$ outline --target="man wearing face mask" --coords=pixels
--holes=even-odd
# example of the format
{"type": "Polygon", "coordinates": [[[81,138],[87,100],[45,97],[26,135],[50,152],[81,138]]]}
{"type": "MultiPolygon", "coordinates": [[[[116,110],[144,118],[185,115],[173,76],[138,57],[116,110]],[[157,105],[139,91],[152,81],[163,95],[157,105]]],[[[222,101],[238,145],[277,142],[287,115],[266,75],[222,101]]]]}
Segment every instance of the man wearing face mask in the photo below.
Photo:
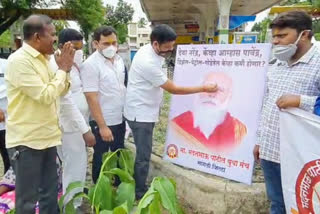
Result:
{"type": "Polygon", "coordinates": [[[147,189],[145,184],[149,168],[149,164],[152,148],[152,136],[155,123],[158,121],[158,117],[163,94],[163,89],[173,94],[190,94],[204,92],[216,92],[217,86],[212,84],[195,87],[181,87],[176,85],[167,78],[166,70],[163,70],[163,65],[166,57],[170,56],[174,48],[175,41],[177,36],[173,29],[167,25],[162,24],[155,27],[151,34],[151,44],[146,45],[139,49],[133,60],[129,73],[129,77],[124,114],[132,131],[137,150],[136,154],[134,174],[136,185],[136,197],[138,200],[143,196],[147,189]]]}
{"type": "Polygon", "coordinates": [[[81,72],[81,77],[83,85],[83,89],[88,102],[91,114],[94,120],[91,124],[97,142],[94,148],[92,171],[93,182],[96,183],[101,167],[103,153],[108,152],[108,150],[115,151],[120,148],[124,148],[125,124],[123,117],[123,109],[126,89],[124,84],[125,74],[125,67],[122,58],[116,54],[118,45],[117,34],[113,28],[108,26],[102,26],[95,30],[93,37],[95,45],[97,49],[83,64],[80,68],[81,72]]]}
{"type": "MultiPolygon", "coordinates": [[[[66,189],[71,182],[80,181],[84,184],[86,179],[87,159],[86,145],[89,146],[94,146],[95,142],[95,138],[90,129],[88,124],[89,116],[89,109],[82,88],[82,84],[80,78],[80,72],[79,67],[81,66],[83,59],[83,54],[82,50],[83,46],[83,37],[77,30],[71,29],[63,29],[59,34],[58,41],[59,53],[65,43],[70,42],[72,43],[75,50],[75,55],[73,61],[73,65],[70,72],[71,82],[71,90],[66,95],[61,97],[60,102],[60,111],[59,120],[61,129],[63,133],[62,138],[62,145],[57,147],[58,154],[62,161],[63,167],[62,177],[63,193],[65,195],[66,189]]],[[[65,204],[77,193],[83,191],[82,187],[72,191],[65,199],[65,204]]],[[[51,57],[51,66],[56,71],[57,65],[54,57],[51,57]]],[[[75,208],[79,209],[82,201],[80,199],[74,201],[75,208]]]]}
{"type": "Polygon", "coordinates": [[[274,19],[270,25],[273,37],[273,54],[277,61],[270,66],[267,74],[266,91],[263,104],[261,117],[257,135],[257,144],[254,149],[254,156],[256,161],[260,161],[263,170],[268,198],[271,202],[270,214],[279,214],[286,213],[284,204],[281,181],[280,164],[280,143],[279,110],[294,107],[308,111],[312,113],[317,96],[320,92],[320,56],[318,48],[311,43],[312,31],[312,20],[310,16],[304,12],[300,11],[291,11],[280,15],[274,19]]]}

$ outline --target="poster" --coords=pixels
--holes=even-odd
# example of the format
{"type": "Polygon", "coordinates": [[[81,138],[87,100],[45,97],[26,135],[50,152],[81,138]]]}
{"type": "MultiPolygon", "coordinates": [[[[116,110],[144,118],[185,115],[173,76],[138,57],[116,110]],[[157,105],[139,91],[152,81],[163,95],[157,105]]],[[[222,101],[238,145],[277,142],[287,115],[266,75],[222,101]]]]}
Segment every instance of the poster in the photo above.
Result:
{"type": "Polygon", "coordinates": [[[218,84],[218,91],[214,93],[200,93],[192,95],[183,95],[172,96],[164,159],[180,165],[241,182],[251,184],[253,165],[254,160],[252,153],[256,140],[256,133],[262,102],[266,72],[271,46],[267,44],[243,44],[239,45],[181,45],[177,47],[174,80],[175,84],[182,86],[198,86],[204,84],[218,84]]]}
{"type": "Polygon", "coordinates": [[[286,208],[288,214],[320,214],[320,151],[319,147],[320,139],[320,117],[299,109],[292,109],[288,111],[280,113],[280,129],[281,169],[282,185],[286,208]]]}

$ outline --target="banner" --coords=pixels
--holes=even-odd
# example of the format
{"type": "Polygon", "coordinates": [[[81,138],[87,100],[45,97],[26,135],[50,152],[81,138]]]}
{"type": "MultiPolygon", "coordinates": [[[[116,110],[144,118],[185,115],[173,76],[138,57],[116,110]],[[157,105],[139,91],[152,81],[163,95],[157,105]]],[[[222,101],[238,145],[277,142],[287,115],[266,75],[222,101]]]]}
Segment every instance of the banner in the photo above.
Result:
{"type": "Polygon", "coordinates": [[[283,190],[287,213],[294,214],[320,214],[320,117],[310,113],[297,109],[292,109],[288,111],[280,113],[280,119],[281,173],[283,190]]]}
{"type": "Polygon", "coordinates": [[[174,80],[175,84],[182,86],[198,86],[204,84],[218,84],[218,91],[214,93],[201,93],[192,95],[172,96],[164,159],[180,165],[241,182],[251,184],[253,164],[254,160],[252,153],[256,140],[256,133],[262,102],[266,72],[271,46],[267,44],[244,44],[242,45],[181,45],[177,46],[174,80]]]}

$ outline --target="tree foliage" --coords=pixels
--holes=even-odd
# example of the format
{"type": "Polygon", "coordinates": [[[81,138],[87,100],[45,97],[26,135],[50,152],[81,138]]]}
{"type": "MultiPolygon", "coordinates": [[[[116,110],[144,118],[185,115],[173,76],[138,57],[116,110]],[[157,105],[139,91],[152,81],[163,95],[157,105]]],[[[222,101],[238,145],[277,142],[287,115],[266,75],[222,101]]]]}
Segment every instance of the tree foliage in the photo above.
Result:
{"type": "Polygon", "coordinates": [[[60,0],[1,0],[0,3],[0,35],[6,31],[14,22],[18,20],[20,16],[27,16],[31,13],[30,9],[37,8],[47,8],[51,6],[59,4],[60,0]]]}
{"type": "Polygon", "coordinates": [[[265,42],[265,40],[268,28],[269,28],[269,23],[270,25],[271,20],[270,18],[266,18],[260,22],[254,24],[251,30],[251,31],[258,32],[259,32],[259,36],[258,38],[259,42],[265,42]]]}
{"type": "Polygon", "coordinates": [[[115,28],[118,34],[118,38],[120,43],[124,43],[128,34],[128,30],[127,26],[129,22],[131,22],[133,17],[134,11],[132,5],[127,3],[122,0],[119,0],[117,6],[115,7],[112,6],[107,4],[106,7],[106,20],[104,24],[111,26],[115,28]]]}
{"type": "Polygon", "coordinates": [[[9,30],[5,31],[0,37],[0,47],[10,47],[11,43],[11,34],[9,30]]]}
{"type": "Polygon", "coordinates": [[[31,14],[31,9],[40,8],[49,8],[53,6],[57,7],[70,9],[72,11],[82,30],[87,41],[90,32],[104,21],[105,11],[101,0],[1,0],[0,7],[0,35],[8,29],[14,22],[18,20],[20,16],[26,17],[31,14]]]}
{"type": "Polygon", "coordinates": [[[138,27],[141,28],[145,27],[147,24],[147,20],[143,17],[139,19],[138,23],[138,27]]]}
{"type": "Polygon", "coordinates": [[[101,24],[102,24],[104,20],[105,8],[104,8],[101,0],[66,0],[65,6],[67,9],[71,9],[73,13],[76,17],[76,19],[81,27],[82,30],[84,34],[85,40],[88,41],[89,34],[96,28],[101,24]]]}

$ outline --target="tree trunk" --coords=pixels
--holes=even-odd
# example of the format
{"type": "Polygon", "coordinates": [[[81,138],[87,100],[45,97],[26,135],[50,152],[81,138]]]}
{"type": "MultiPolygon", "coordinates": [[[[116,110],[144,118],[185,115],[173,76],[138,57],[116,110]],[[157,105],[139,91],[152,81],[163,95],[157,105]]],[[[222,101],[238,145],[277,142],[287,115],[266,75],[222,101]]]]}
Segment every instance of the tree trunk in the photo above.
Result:
{"type": "Polygon", "coordinates": [[[18,20],[21,15],[21,13],[17,10],[14,16],[8,17],[7,18],[4,22],[1,22],[0,27],[0,37],[1,35],[1,34],[5,32],[14,22],[18,20]]]}

